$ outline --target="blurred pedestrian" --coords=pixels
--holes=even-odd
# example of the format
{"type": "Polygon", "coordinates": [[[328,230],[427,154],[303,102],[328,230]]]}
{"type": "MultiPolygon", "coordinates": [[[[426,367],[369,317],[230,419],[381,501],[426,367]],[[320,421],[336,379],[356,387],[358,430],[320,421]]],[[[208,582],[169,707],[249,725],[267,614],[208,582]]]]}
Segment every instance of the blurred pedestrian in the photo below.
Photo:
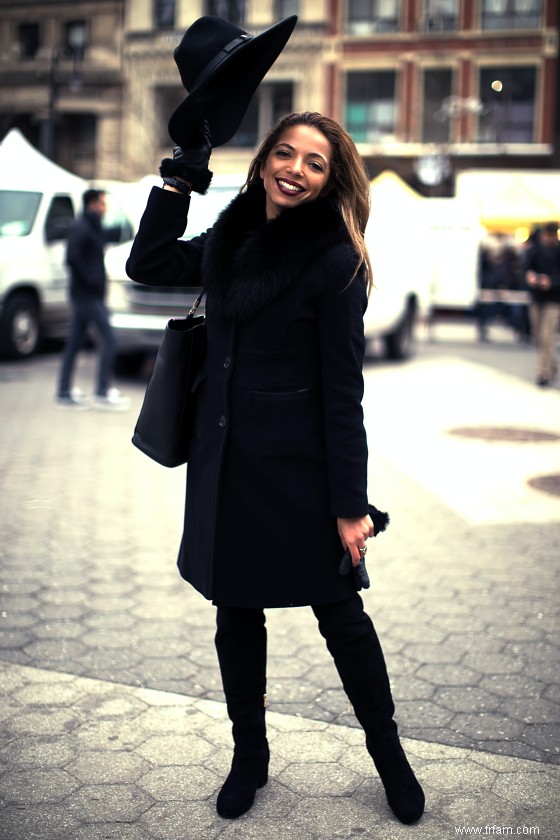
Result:
{"type": "Polygon", "coordinates": [[[476,307],[476,318],[478,330],[478,337],[481,342],[485,342],[489,340],[488,335],[488,326],[494,320],[496,313],[496,301],[489,298],[494,296],[485,293],[494,293],[496,286],[496,278],[497,260],[495,250],[487,245],[482,245],[479,252],[478,271],[478,284],[480,291],[476,307]]]}
{"type": "Polygon", "coordinates": [[[513,331],[517,339],[521,342],[528,342],[530,334],[526,304],[514,299],[514,295],[523,291],[525,286],[520,257],[515,247],[506,241],[497,254],[496,273],[496,288],[503,292],[502,308],[497,310],[497,314],[513,331]]]}
{"type": "Polygon", "coordinates": [[[130,402],[115,388],[110,386],[116,349],[116,343],[104,300],[106,291],[106,274],[104,260],[104,245],[110,241],[120,241],[120,228],[103,229],[102,220],[107,210],[105,190],[99,189],[87,189],[82,196],[83,212],[70,231],[67,243],[66,260],[70,275],[70,293],[71,315],[70,328],[63,354],[56,402],[62,407],[89,408],[91,404],[78,389],[71,387],[77,355],[87,339],[90,326],[95,328],[100,345],[96,384],[93,405],[98,408],[113,410],[126,410],[130,402]]]}
{"type": "Polygon", "coordinates": [[[334,120],[316,113],[295,113],[284,118],[268,133],[250,167],[245,189],[226,207],[210,232],[189,241],[180,240],[187,223],[191,188],[204,194],[212,177],[207,165],[212,149],[208,123],[200,127],[198,142],[162,162],[163,188],[153,189],[127,264],[128,274],[139,283],[205,287],[208,344],[206,360],[198,382],[196,425],[189,455],[185,528],[178,562],[182,576],[217,606],[216,646],[228,712],[233,725],[234,752],[231,770],[216,800],[219,815],[233,819],[251,809],[257,789],[267,783],[269,756],[265,719],[267,641],[264,608],[311,606],[355,713],[366,734],[366,745],[385,787],[388,803],[399,820],[408,824],[422,817],[425,797],[400,743],[384,656],[371,619],[365,612],[353,574],[341,575],[340,560],[347,548],[355,568],[361,563],[374,530],[367,499],[367,445],[362,412],[364,340],[363,315],[371,280],[363,234],[369,213],[369,180],[353,140],[334,120]]]}
{"type": "Polygon", "coordinates": [[[537,384],[541,387],[548,387],[556,377],[558,368],[556,349],[560,319],[560,243],[558,239],[558,222],[549,222],[543,226],[534,238],[533,244],[524,252],[524,264],[527,284],[531,298],[530,313],[532,333],[538,349],[537,384]]]}

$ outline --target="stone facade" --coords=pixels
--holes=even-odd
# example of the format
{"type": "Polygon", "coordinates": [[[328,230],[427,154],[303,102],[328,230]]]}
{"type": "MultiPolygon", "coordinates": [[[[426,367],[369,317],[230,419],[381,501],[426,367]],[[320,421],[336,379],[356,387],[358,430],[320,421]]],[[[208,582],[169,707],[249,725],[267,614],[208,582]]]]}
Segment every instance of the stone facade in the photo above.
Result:
{"type": "Polygon", "coordinates": [[[155,171],[173,143],[166,132],[169,116],[185,95],[173,58],[173,50],[194,20],[207,13],[242,14],[241,26],[254,35],[296,10],[300,21],[289,42],[259,88],[240,131],[231,143],[214,151],[211,166],[217,174],[244,173],[258,143],[275,119],[290,110],[318,110],[336,118],[352,133],[372,175],[390,167],[417,188],[430,190],[429,178],[440,179],[435,192],[452,193],[454,174],[466,168],[515,168],[550,169],[560,165],[558,73],[558,35],[560,8],[555,0],[531,0],[525,19],[487,21],[494,8],[490,0],[449,0],[446,19],[430,18],[433,0],[389,0],[366,5],[348,0],[212,0],[54,0],[0,0],[0,138],[13,126],[19,127],[28,139],[67,168],[87,178],[135,180],[155,171]],[[517,101],[511,91],[526,70],[532,77],[523,101],[517,101]],[[84,29],[85,49],[69,47],[77,23],[84,29]],[[516,119],[523,121],[523,109],[530,109],[530,125],[515,126],[516,119]],[[489,83],[500,84],[505,86],[488,100],[489,83]]]}

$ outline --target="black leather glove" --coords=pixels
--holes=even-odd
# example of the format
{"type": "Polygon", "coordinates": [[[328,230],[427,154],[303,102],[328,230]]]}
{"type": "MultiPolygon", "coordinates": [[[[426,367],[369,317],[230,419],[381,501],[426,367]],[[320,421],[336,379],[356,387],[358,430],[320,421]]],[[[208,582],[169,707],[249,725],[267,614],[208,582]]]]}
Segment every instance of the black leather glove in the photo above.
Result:
{"type": "MultiPolygon", "coordinates": [[[[160,173],[165,182],[171,183],[175,178],[188,183],[185,192],[191,186],[192,190],[201,194],[205,194],[211,182],[213,174],[208,167],[209,160],[212,152],[212,145],[208,121],[204,120],[199,125],[199,142],[194,146],[185,150],[178,146],[173,147],[173,158],[165,158],[161,161],[160,173]]],[[[172,185],[180,189],[179,185],[173,183],[172,185]]]]}

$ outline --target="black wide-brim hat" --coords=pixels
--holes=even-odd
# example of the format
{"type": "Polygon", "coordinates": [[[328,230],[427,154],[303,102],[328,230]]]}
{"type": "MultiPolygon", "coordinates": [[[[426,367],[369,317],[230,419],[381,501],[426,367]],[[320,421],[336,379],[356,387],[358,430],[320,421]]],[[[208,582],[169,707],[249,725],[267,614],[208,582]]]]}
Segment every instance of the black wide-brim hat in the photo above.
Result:
{"type": "Polygon", "coordinates": [[[187,149],[198,136],[197,126],[204,119],[208,120],[213,147],[220,146],[232,138],[238,128],[258,86],[285,46],[299,18],[294,14],[254,37],[223,18],[208,16],[201,17],[190,26],[174,52],[182,83],[189,94],[171,116],[168,126],[170,136],[177,145],[187,149]]]}

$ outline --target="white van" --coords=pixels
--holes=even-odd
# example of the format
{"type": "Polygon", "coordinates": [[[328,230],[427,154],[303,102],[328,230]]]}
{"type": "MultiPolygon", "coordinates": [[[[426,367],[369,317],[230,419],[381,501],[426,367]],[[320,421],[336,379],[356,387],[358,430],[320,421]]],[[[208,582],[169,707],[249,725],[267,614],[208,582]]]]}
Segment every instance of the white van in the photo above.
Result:
{"type": "MultiPolygon", "coordinates": [[[[65,263],[65,241],[69,228],[82,208],[82,194],[90,184],[51,162],[30,145],[18,130],[12,129],[0,144],[0,356],[7,358],[20,358],[29,356],[36,350],[42,337],[63,338],[67,333],[69,318],[67,269],[65,263]]],[[[132,239],[133,231],[117,204],[108,195],[109,210],[104,220],[107,226],[121,225],[121,241],[132,239]]]]}

